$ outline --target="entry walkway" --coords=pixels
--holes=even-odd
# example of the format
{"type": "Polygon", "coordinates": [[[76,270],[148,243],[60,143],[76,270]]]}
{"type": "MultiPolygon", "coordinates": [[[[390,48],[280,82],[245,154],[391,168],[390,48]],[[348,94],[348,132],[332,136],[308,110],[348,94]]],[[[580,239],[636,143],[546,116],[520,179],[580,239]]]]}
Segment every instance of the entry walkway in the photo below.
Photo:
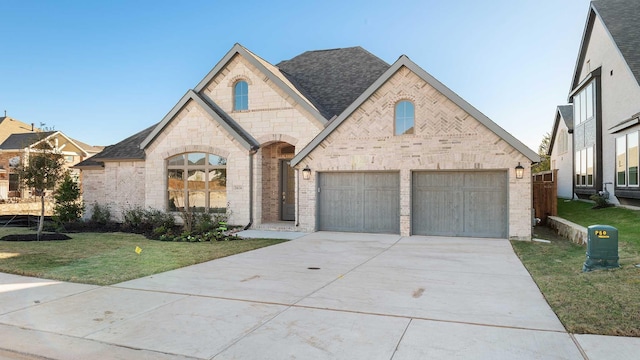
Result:
{"type": "Polygon", "coordinates": [[[634,358],[640,349],[640,339],[567,334],[506,240],[449,238],[318,232],[288,242],[209,262],[106,287],[75,284],[0,274],[0,345],[0,359],[84,359],[89,358],[112,359],[392,359],[586,359],[634,358]]]}

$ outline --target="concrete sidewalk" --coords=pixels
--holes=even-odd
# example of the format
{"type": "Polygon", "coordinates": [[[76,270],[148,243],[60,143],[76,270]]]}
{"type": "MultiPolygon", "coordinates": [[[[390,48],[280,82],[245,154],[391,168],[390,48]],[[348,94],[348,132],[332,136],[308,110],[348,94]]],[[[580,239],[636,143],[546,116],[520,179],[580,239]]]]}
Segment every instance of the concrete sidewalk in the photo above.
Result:
{"type": "Polygon", "coordinates": [[[549,307],[507,240],[448,238],[319,232],[277,245],[107,287],[90,286],[0,274],[0,350],[0,359],[91,359],[377,359],[394,360],[432,358],[505,359],[634,359],[640,350],[640,339],[568,334],[549,307]]]}

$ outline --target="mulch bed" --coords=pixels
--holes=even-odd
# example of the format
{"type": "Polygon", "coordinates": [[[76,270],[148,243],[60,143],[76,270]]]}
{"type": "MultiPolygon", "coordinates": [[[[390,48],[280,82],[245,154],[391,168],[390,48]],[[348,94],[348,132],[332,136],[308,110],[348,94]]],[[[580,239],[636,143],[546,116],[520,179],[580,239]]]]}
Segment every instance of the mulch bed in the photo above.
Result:
{"type": "MultiPolygon", "coordinates": [[[[0,241],[37,241],[37,234],[10,234],[12,235],[7,235],[0,238],[0,241]]],[[[64,234],[58,233],[43,233],[41,236],[40,241],[51,241],[68,240],[72,238],[64,234]]]]}

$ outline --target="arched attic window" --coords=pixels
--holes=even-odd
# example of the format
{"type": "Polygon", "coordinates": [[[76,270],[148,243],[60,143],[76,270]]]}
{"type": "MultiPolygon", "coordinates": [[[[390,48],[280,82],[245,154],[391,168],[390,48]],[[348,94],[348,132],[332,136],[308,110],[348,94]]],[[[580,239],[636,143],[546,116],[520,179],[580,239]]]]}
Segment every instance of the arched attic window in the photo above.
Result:
{"type": "Polygon", "coordinates": [[[406,100],[402,100],[397,103],[395,109],[395,135],[414,134],[414,129],[415,113],[414,104],[410,101],[406,100]]]}
{"type": "Polygon", "coordinates": [[[235,83],[233,88],[234,90],[234,110],[237,111],[248,110],[248,84],[245,80],[240,80],[235,83]]]}

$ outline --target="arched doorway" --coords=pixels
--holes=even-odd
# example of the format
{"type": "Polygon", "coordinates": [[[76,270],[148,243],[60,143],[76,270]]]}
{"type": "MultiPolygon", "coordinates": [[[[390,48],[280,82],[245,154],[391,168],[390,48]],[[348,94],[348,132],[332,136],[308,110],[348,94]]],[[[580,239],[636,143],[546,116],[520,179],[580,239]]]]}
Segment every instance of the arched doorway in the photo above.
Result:
{"type": "Polygon", "coordinates": [[[262,223],[276,222],[281,221],[291,221],[295,220],[295,171],[289,164],[295,153],[295,147],[287,142],[278,141],[261,147],[262,154],[262,223]]]}

